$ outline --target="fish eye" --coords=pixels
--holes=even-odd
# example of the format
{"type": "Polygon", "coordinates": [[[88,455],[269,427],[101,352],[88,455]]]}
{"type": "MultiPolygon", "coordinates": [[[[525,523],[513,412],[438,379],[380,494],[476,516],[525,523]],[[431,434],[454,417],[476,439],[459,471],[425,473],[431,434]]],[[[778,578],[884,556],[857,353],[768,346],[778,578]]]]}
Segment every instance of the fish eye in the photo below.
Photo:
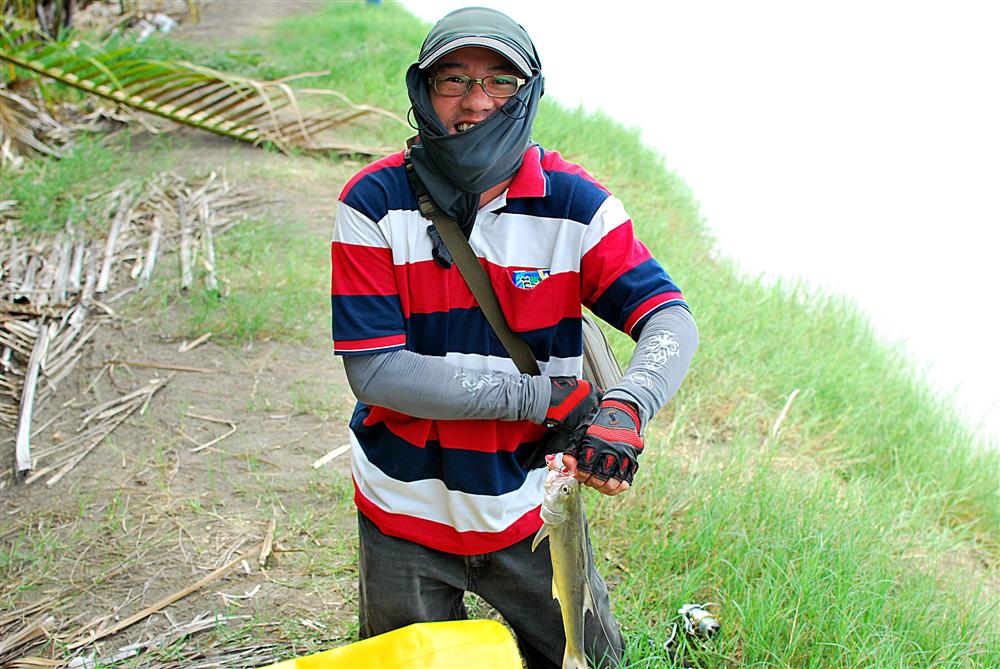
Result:
{"type": "Polygon", "coordinates": [[[564,494],[569,494],[571,491],[571,486],[568,484],[563,484],[560,489],[560,491],[564,494]]]}

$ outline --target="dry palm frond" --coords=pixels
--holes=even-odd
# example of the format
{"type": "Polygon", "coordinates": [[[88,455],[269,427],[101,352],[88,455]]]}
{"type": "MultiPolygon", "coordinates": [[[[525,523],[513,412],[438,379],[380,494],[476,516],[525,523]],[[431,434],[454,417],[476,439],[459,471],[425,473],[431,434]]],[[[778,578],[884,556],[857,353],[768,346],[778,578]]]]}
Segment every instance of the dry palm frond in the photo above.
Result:
{"type": "Polygon", "coordinates": [[[393,113],[362,105],[356,105],[337,93],[338,108],[315,112],[303,112],[295,91],[284,81],[264,82],[220,72],[187,62],[142,60],[129,57],[130,49],[90,53],[81,46],[52,41],[24,40],[24,33],[0,31],[0,60],[112,101],[183,124],[254,144],[271,143],[284,150],[294,147],[310,150],[332,150],[347,153],[381,153],[385,147],[348,147],[321,140],[320,134],[369,113],[378,113],[406,123],[393,113]]]}
{"type": "Polygon", "coordinates": [[[31,101],[0,86],[0,164],[5,166],[9,163],[16,168],[20,161],[19,155],[34,152],[59,157],[60,151],[46,140],[48,134],[62,130],[62,125],[43,110],[31,101]]]}

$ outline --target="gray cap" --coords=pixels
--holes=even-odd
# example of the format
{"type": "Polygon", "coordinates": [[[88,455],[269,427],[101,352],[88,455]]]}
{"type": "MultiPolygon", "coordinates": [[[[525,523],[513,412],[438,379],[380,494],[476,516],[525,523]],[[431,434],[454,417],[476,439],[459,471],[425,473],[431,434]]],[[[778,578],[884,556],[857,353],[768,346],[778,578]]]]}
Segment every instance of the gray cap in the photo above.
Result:
{"type": "Polygon", "coordinates": [[[421,48],[418,64],[421,69],[426,69],[444,55],[459,48],[474,46],[492,49],[505,57],[527,77],[531,77],[534,70],[541,70],[537,53],[530,38],[522,27],[504,14],[488,8],[470,7],[452,11],[434,25],[421,48]]]}

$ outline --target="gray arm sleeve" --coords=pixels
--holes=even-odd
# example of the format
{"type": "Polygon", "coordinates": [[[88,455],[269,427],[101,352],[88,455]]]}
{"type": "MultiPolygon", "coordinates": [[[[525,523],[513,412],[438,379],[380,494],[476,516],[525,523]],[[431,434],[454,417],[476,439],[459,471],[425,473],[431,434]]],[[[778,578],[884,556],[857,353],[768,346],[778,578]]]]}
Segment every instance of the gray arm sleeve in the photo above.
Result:
{"type": "Polygon", "coordinates": [[[552,386],[546,377],[490,371],[472,370],[452,365],[440,357],[428,356],[405,350],[391,352],[359,356],[345,356],[343,360],[347,377],[355,396],[362,402],[384,407],[419,418],[440,419],[475,419],[530,420],[540,423],[547,410],[552,386]]]}
{"type": "Polygon", "coordinates": [[[665,405],[678,389],[688,369],[698,344],[699,336],[695,321],[688,310],[679,306],[671,306],[654,314],[645,325],[641,333],[627,369],[622,379],[605,393],[604,397],[628,401],[638,406],[642,428],[665,405]]]}
{"type": "MultiPolygon", "coordinates": [[[[408,350],[342,358],[346,374],[355,396],[362,402],[384,407],[420,418],[526,420],[541,423],[548,408],[552,386],[547,377],[466,369],[454,365],[439,357],[422,355],[408,350]]],[[[689,312],[682,307],[669,307],[653,315],[644,327],[625,375],[605,396],[630,401],[638,406],[642,426],[673,396],[686,372],[698,342],[697,328],[689,312]]]]}

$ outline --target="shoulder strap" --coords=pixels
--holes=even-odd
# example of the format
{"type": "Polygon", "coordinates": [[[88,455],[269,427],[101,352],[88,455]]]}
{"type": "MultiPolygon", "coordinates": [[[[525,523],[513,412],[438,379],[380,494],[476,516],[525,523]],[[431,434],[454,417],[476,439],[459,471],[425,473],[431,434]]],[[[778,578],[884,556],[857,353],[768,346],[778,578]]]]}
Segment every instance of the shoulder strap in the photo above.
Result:
{"type": "Polygon", "coordinates": [[[507,322],[489,278],[455,220],[445,215],[439,210],[414,172],[407,149],[406,158],[406,168],[408,177],[417,197],[418,205],[423,216],[430,219],[496,335],[521,373],[540,376],[540,370],[533,353],[527,343],[512,330],[507,322]]]}

